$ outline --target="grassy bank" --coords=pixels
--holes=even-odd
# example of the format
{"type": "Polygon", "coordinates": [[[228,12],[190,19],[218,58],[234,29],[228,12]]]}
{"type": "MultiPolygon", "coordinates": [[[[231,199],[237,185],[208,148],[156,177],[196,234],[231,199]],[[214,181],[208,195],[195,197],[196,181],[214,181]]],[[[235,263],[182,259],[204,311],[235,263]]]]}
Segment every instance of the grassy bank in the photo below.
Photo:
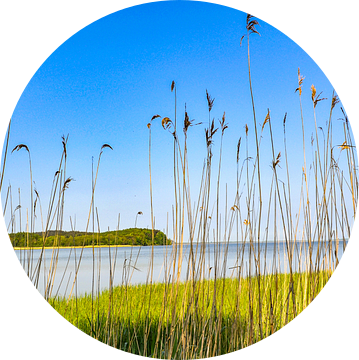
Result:
{"type": "Polygon", "coordinates": [[[177,284],[163,284],[120,286],[104,292],[94,299],[89,295],[68,299],[50,299],[49,303],[71,323],[87,334],[105,343],[125,351],[144,356],[160,358],[200,358],[219,355],[234,351],[255,343],[279,330],[303,310],[323,288],[330,276],[328,270],[316,273],[294,273],[292,281],[289,274],[279,274],[255,277],[209,280],[195,282],[189,281],[177,284]],[[261,312],[257,301],[261,298],[261,312]]]}

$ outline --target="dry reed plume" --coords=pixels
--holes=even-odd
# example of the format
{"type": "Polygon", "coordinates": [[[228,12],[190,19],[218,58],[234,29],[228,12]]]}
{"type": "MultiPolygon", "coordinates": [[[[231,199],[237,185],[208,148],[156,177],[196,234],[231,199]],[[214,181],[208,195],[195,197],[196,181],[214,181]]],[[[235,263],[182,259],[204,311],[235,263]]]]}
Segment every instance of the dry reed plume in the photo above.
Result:
{"type": "MultiPolygon", "coordinates": [[[[34,230],[35,212],[39,203],[42,220],[42,211],[39,193],[33,186],[30,151],[25,144],[18,144],[12,152],[24,149],[28,152],[31,184],[30,211],[26,232],[28,249],[21,261],[35,287],[43,280],[45,287],[45,297],[60,313],[85,332],[109,345],[143,356],[170,359],[187,359],[217,356],[249,346],[272,334],[290,321],[308,306],[329,279],[338,264],[341,244],[344,250],[350,235],[358,197],[357,156],[347,116],[343,110],[341,142],[333,144],[333,111],[339,102],[338,96],[333,92],[326,127],[317,126],[317,111],[326,101],[312,84],[310,92],[313,108],[313,124],[305,120],[301,98],[307,95],[304,78],[298,68],[298,95],[302,136],[303,164],[291,163],[287,149],[287,130],[293,119],[285,114],[283,118],[283,144],[276,143],[280,130],[274,128],[269,108],[261,126],[258,122],[252,80],[250,41],[252,35],[257,33],[258,21],[248,14],[246,20],[246,33],[240,40],[247,39],[248,78],[253,124],[245,124],[243,133],[234,148],[236,170],[235,189],[229,192],[223,176],[224,145],[228,127],[226,112],[217,122],[212,116],[216,103],[206,89],[208,125],[204,130],[203,145],[205,155],[199,184],[194,183],[190,176],[190,154],[188,142],[193,126],[203,124],[191,118],[185,104],[183,123],[179,126],[177,110],[177,85],[173,80],[169,89],[174,96],[173,116],[154,115],[148,123],[148,158],[150,207],[152,243],[146,282],[143,286],[131,286],[132,273],[139,270],[132,252],[122,265],[121,286],[113,286],[116,269],[117,249],[107,248],[110,267],[109,290],[102,293],[100,285],[101,259],[100,249],[95,257],[95,236],[100,233],[99,211],[95,207],[95,190],[103,150],[113,148],[106,143],[100,148],[96,171],[92,170],[92,194],[86,228],[87,234],[92,220],[92,287],[88,305],[85,297],[77,297],[77,278],[84,250],[83,246],[79,257],[75,256],[75,274],[66,299],[58,298],[54,288],[59,249],[55,236],[50,264],[43,264],[45,243],[51,228],[55,226],[57,233],[62,230],[66,191],[73,179],[66,176],[67,150],[67,137],[62,137],[63,149],[58,169],[54,176],[45,223],[42,227],[43,245],[38,262],[34,264],[31,240],[34,230]],[[155,248],[154,244],[155,220],[152,183],[152,126],[160,126],[173,137],[173,184],[174,200],[166,235],[172,239],[172,246],[166,248],[163,266],[164,281],[160,284],[154,281],[155,248]],[[294,188],[291,167],[297,167],[301,170],[300,188],[294,188]],[[232,240],[235,239],[235,265],[228,264],[228,252],[233,250],[232,240]],[[308,151],[307,126],[314,129],[308,151]],[[263,165],[272,171],[263,181],[263,165]],[[270,245],[273,249],[271,258],[267,255],[270,245]],[[214,167],[213,158],[218,159],[218,168],[214,167]],[[263,162],[270,156],[270,163],[263,162]]],[[[10,225],[14,224],[17,213],[21,224],[20,190],[19,205],[11,213],[10,225]]],[[[0,189],[2,185],[10,126],[2,165],[0,189]]],[[[144,215],[140,210],[135,216],[135,229],[138,215],[144,215]]],[[[11,197],[11,187],[6,198],[11,197]]],[[[75,227],[70,219],[73,233],[75,227]]]]}

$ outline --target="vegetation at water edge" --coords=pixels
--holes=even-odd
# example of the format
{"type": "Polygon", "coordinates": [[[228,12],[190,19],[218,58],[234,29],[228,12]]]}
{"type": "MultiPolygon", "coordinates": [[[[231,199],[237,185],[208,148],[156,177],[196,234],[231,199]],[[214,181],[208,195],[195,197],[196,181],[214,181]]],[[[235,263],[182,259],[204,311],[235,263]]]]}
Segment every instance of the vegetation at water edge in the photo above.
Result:
{"type": "MultiPolygon", "coordinates": [[[[98,246],[103,245],[123,245],[144,246],[148,246],[152,245],[152,229],[131,228],[129,229],[103,232],[99,233],[90,233],[75,231],[51,231],[46,237],[41,233],[35,233],[31,234],[30,241],[31,247],[35,247],[74,246],[78,247],[94,245],[98,246]]],[[[29,243],[27,233],[23,232],[19,233],[11,233],[9,234],[11,242],[14,247],[27,247],[29,243]]],[[[154,230],[154,245],[170,245],[171,242],[162,231],[154,230]]]]}

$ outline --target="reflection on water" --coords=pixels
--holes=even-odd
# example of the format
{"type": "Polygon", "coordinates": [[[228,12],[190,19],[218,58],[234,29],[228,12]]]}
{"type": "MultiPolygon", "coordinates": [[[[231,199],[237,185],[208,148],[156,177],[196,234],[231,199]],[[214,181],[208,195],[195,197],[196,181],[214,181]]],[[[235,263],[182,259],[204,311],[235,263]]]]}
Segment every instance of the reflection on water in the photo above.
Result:
{"type": "MultiPolygon", "coordinates": [[[[171,281],[178,273],[178,262],[180,251],[180,246],[154,246],[153,265],[151,261],[152,247],[114,247],[94,248],[86,248],[58,249],[54,250],[47,247],[44,251],[39,272],[37,265],[42,250],[16,250],[17,255],[25,270],[33,281],[42,295],[47,291],[48,296],[67,296],[71,293],[79,295],[92,292],[92,288],[102,290],[110,287],[111,273],[113,286],[127,283],[136,284],[142,284],[149,280],[152,271],[152,282],[158,282],[171,281]],[[177,262],[173,262],[175,252],[177,252],[177,262]],[[78,268],[77,282],[74,278],[78,268]]],[[[294,271],[306,271],[311,265],[313,270],[317,269],[328,268],[334,269],[343,254],[345,243],[341,241],[336,244],[313,242],[310,250],[307,242],[293,244],[287,247],[285,242],[271,242],[261,244],[259,248],[255,245],[231,243],[209,244],[197,244],[192,247],[188,244],[183,244],[183,258],[180,279],[184,280],[194,276],[198,279],[204,278],[245,276],[249,274],[256,275],[260,269],[261,274],[279,272],[289,272],[290,262],[294,271]]]]}

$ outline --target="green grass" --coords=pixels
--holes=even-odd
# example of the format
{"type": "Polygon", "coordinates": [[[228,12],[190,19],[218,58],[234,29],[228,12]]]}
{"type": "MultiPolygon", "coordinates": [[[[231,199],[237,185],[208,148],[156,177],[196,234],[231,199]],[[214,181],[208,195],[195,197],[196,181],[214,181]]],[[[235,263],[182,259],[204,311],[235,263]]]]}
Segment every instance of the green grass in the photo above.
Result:
{"type": "MultiPolygon", "coordinates": [[[[253,119],[238,136],[235,161],[222,145],[226,143],[228,126],[224,112],[218,126],[211,112],[216,103],[206,89],[208,124],[205,129],[202,176],[199,183],[193,182],[191,166],[192,154],[186,143],[192,135],[191,126],[201,124],[191,120],[185,104],[183,122],[179,122],[177,111],[177,87],[173,80],[171,87],[174,97],[173,117],[154,115],[148,124],[148,147],[151,230],[138,229],[101,233],[98,211],[94,201],[97,178],[102,154],[113,148],[106,143],[101,147],[96,167],[92,167],[92,192],[85,233],[76,232],[70,216],[71,233],[62,232],[65,202],[64,195],[73,178],[66,176],[67,152],[67,138],[62,137],[63,150],[57,171],[54,176],[47,215],[43,217],[39,193],[33,189],[30,150],[25,144],[19,144],[12,151],[26,150],[29,158],[30,206],[26,220],[26,233],[11,235],[13,246],[25,246],[31,249],[23,252],[23,266],[34,285],[39,287],[41,270],[45,268],[43,250],[35,263],[32,248],[38,246],[129,245],[153,245],[145,284],[140,286],[130,285],[127,272],[123,270],[124,286],[112,287],[115,264],[110,265],[110,290],[100,293],[95,253],[92,251],[92,289],[90,294],[66,299],[52,298],[51,292],[57,270],[58,248],[53,250],[46,283],[45,299],[70,322],[89,335],[116,348],[148,357],[176,359],[208,358],[241,349],[265,338],[284,326],[306,308],[324,286],[339,263],[339,243],[343,241],[343,251],[350,236],[358,198],[357,156],[348,118],[342,108],[340,128],[333,112],[340,100],[334,91],[326,108],[314,85],[307,84],[298,69],[298,87],[288,90],[298,93],[298,114],[289,116],[283,112],[282,128],[273,125],[269,108],[264,118],[263,108],[256,112],[251,74],[250,38],[258,33],[255,26],[259,23],[248,13],[246,27],[247,54],[249,82],[253,119]],[[171,242],[164,234],[154,229],[156,211],[153,207],[152,180],[152,148],[160,146],[162,151],[172,151],[152,140],[151,129],[160,125],[173,140],[173,182],[174,204],[168,211],[166,234],[174,241],[171,259],[163,263],[167,284],[153,283],[154,245],[171,242]],[[292,131],[296,115],[301,121],[303,162],[291,159],[287,150],[287,129],[292,131]],[[227,259],[228,243],[233,237],[237,243],[236,278],[226,279],[227,259]],[[224,166],[236,170],[236,189],[230,188],[222,170],[224,166]],[[313,116],[302,105],[302,97],[312,98],[313,116]],[[274,240],[273,260],[267,253],[267,242],[274,240]],[[41,221],[43,233],[34,233],[35,218],[41,221]],[[214,242],[214,262],[210,261],[208,242],[214,242]],[[184,261],[184,245],[187,241],[190,246],[187,265],[184,261]],[[280,256],[278,245],[283,240],[285,245],[283,261],[280,256]],[[301,184],[292,181],[301,169],[301,184]],[[294,272],[296,262],[304,264],[299,273],[294,272]],[[269,165],[272,170],[272,175],[260,172],[269,165]],[[203,280],[211,272],[216,280],[203,280]],[[289,273],[279,274],[283,264],[289,273]],[[323,110],[325,118],[317,116],[323,110]],[[180,280],[185,272],[186,282],[180,280]],[[249,248],[248,260],[244,252],[249,248]],[[50,232],[55,226],[56,234],[50,232]]],[[[18,223],[22,230],[20,191],[18,205],[13,207],[12,185],[8,186],[3,212],[11,218],[8,227],[14,234],[18,223]]],[[[71,295],[78,279],[83,250],[75,261],[77,265],[71,295]]],[[[5,156],[1,176],[5,168],[5,156]]]]}
{"type": "Polygon", "coordinates": [[[159,358],[183,358],[184,353],[189,358],[199,358],[223,354],[237,350],[254,343],[270,335],[284,326],[305,308],[324,286],[330,277],[330,273],[322,271],[309,276],[308,273],[293,273],[295,292],[295,299],[290,287],[290,274],[281,274],[247,278],[207,280],[194,283],[189,281],[177,284],[156,283],[151,285],[118,286],[111,291],[104,291],[92,301],[91,294],[71,299],[50,298],[49,302],[64,318],[84,332],[105,343],[125,351],[140,355],[159,358]],[[259,329],[258,299],[262,298],[262,330],[259,329]]]}

